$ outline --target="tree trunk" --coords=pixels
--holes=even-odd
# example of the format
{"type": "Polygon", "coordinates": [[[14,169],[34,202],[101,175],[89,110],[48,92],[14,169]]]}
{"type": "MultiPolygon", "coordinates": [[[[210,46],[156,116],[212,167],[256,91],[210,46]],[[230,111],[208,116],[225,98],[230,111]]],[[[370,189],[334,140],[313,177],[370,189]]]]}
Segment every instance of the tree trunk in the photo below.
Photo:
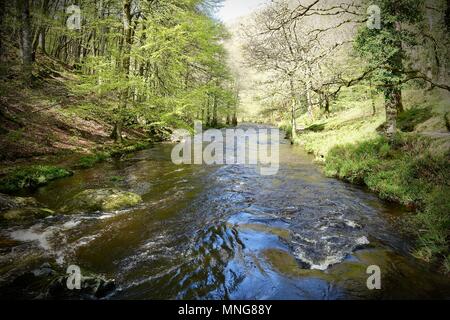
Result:
{"type": "Polygon", "coordinates": [[[209,127],[211,123],[210,106],[210,98],[208,94],[207,98],[206,111],[206,125],[209,127]]]}
{"type": "Polygon", "coordinates": [[[394,87],[393,89],[393,93],[395,101],[397,111],[397,115],[405,111],[404,110],[402,95],[402,91],[401,88],[398,87],[394,87]]]}
{"type": "Polygon", "coordinates": [[[218,117],[217,106],[218,102],[217,95],[214,95],[213,102],[213,110],[212,127],[217,127],[218,123],[218,117]]]}
{"type": "MultiPolygon", "coordinates": [[[[123,0],[123,17],[124,41],[122,55],[123,55],[122,64],[122,69],[127,81],[129,77],[130,67],[130,55],[132,42],[131,11],[131,4],[132,0],[123,0]]],[[[122,134],[122,130],[124,121],[124,112],[127,107],[129,93],[128,82],[127,84],[121,93],[121,101],[119,109],[119,114],[115,124],[112,136],[116,141],[120,143],[123,142],[122,134]]]]}
{"type": "Polygon", "coordinates": [[[0,1],[0,61],[3,61],[4,51],[5,50],[4,47],[3,39],[4,35],[3,36],[4,30],[3,25],[5,13],[5,3],[4,1],[0,1]]]}
{"type": "Polygon", "coordinates": [[[370,88],[369,87],[370,92],[370,96],[372,105],[372,116],[375,116],[376,114],[376,106],[374,94],[372,83],[371,79],[369,82],[370,88]]]}
{"type": "Polygon", "coordinates": [[[112,140],[113,138],[116,142],[121,143],[123,142],[122,131],[122,121],[116,121],[116,123],[115,123],[111,134],[110,136],[112,140]]]}
{"type": "Polygon", "coordinates": [[[308,66],[307,67],[307,73],[308,79],[306,85],[306,94],[307,106],[308,114],[311,120],[314,120],[314,113],[312,100],[311,95],[311,90],[312,84],[310,79],[312,78],[312,71],[308,61],[307,62],[308,66]]]}
{"type": "Polygon", "coordinates": [[[232,118],[232,124],[235,128],[238,124],[238,121],[236,111],[235,111],[232,118]]]}
{"type": "MultiPolygon", "coordinates": [[[[402,55],[404,51],[403,44],[403,43],[400,39],[397,43],[397,46],[399,50],[398,53],[393,56],[393,64],[397,69],[398,70],[403,70],[403,60],[402,55]]],[[[398,114],[404,111],[404,109],[402,101],[402,94],[401,87],[399,86],[394,86],[392,90],[397,110],[397,114],[398,114]]],[[[397,33],[401,33],[402,31],[402,27],[400,22],[396,22],[395,25],[395,29],[397,33]]],[[[396,77],[400,78],[401,76],[401,71],[397,71],[395,75],[396,77]]]]}
{"type": "Polygon", "coordinates": [[[308,114],[311,120],[314,120],[313,104],[312,103],[311,96],[310,92],[309,85],[307,85],[306,96],[307,103],[308,105],[307,110],[308,108],[308,114]]]}
{"type": "Polygon", "coordinates": [[[448,32],[450,32],[450,0],[447,0],[446,2],[445,19],[445,24],[448,32]]]}
{"type": "Polygon", "coordinates": [[[203,124],[205,124],[205,105],[203,105],[201,112],[201,119],[203,124]]]}
{"type": "MultiPolygon", "coordinates": [[[[35,61],[38,48],[40,48],[42,53],[46,54],[46,29],[45,25],[41,22],[39,22],[37,28],[33,43],[33,49],[32,53],[33,57],[33,61],[35,61]]],[[[46,17],[48,12],[48,0],[45,0],[42,5],[40,14],[44,17],[46,17]]]]}
{"type": "Polygon", "coordinates": [[[33,57],[32,46],[32,33],[31,26],[30,5],[29,0],[16,0],[18,17],[20,28],[20,43],[22,63],[22,75],[24,83],[31,86],[32,78],[33,57]]]}
{"type": "MultiPolygon", "coordinates": [[[[398,70],[393,74],[394,78],[392,81],[388,81],[387,85],[384,89],[385,100],[386,120],[386,134],[390,141],[392,142],[395,136],[397,129],[397,120],[398,114],[404,111],[402,100],[402,94],[401,87],[395,82],[401,78],[401,74],[403,69],[403,60],[402,55],[404,51],[402,42],[399,39],[396,45],[399,49],[397,53],[392,56],[389,62],[393,69],[398,70]]],[[[399,33],[402,32],[402,28],[400,22],[395,22],[395,32],[399,33]]]]}
{"type": "Polygon", "coordinates": [[[295,139],[297,131],[296,120],[296,105],[297,107],[296,100],[296,96],[293,76],[290,76],[290,86],[291,100],[292,98],[291,105],[291,138],[293,143],[295,139]]]}
{"type": "Polygon", "coordinates": [[[394,87],[385,89],[385,99],[386,121],[386,135],[392,143],[397,129],[398,101],[399,89],[394,87]]]}
{"type": "Polygon", "coordinates": [[[330,112],[330,105],[329,96],[325,94],[324,97],[325,103],[324,110],[325,108],[325,112],[328,116],[330,112]]]}
{"type": "Polygon", "coordinates": [[[41,28],[41,30],[39,38],[39,46],[42,52],[42,53],[46,54],[46,32],[45,28],[41,28]]]}
{"type": "Polygon", "coordinates": [[[297,129],[296,124],[295,111],[296,105],[295,100],[292,100],[291,107],[291,138],[293,143],[296,137],[297,129]]]}

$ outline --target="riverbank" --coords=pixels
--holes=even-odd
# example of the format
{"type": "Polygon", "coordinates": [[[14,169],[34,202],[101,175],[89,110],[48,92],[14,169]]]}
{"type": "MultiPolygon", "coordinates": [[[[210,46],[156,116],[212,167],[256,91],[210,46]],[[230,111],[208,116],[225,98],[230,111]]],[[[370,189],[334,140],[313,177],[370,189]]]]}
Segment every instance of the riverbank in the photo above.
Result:
{"type": "Polygon", "coordinates": [[[411,213],[402,220],[402,228],[417,238],[417,244],[413,255],[434,265],[442,272],[448,274],[450,270],[450,201],[448,197],[450,193],[450,135],[446,126],[447,96],[442,92],[432,92],[420,97],[412,90],[406,93],[405,103],[406,111],[399,116],[399,131],[395,143],[390,145],[387,140],[378,134],[377,129],[384,123],[384,115],[382,111],[382,101],[377,100],[378,110],[377,114],[372,114],[370,101],[359,101],[359,108],[344,109],[326,118],[322,118],[308,125],[296,138],[294,142],[305,147],[307,151],[315,155],[317,162],[323,163],[325,175],[335,177],[355,184],[367,186],[370,190],[378,194],[380,198],[399,203],[407,207],[411,213]]]}
{"type": "Polygon", "coordinates": [[[149,147],[153,142],[165,140],[171,133],[161,127],[153,127],[131,123],[123,128],[124,143],[116,143],[110,137],[113,130],[117,101],[110,97],[87,95],[77,91],[78,77],[73,68],[47,56],[39,54],[37,58],[33,87],[24,86],[17,75],[18,70],[12,69],[8,71],[9,76],[0,78],[0,192],[13,193],[25,188],[34,188],[56,179],[69,176],[76,170],[89,168],[98,163],[149,147]]]}

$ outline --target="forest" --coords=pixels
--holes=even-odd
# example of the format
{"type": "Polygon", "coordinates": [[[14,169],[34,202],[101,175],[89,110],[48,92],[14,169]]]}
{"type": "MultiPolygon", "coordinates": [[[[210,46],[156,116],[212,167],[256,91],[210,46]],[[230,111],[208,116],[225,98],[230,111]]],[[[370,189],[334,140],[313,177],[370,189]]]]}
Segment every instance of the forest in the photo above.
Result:
{"type": "MultiPolygon", "coordinates": [[[[246,11],[233,0],[13,0],[0,3],[0,299],[252,299],[449,299],[450,290],[450,21],[450,0],[249,0],[246,11]],[[169,159],[175,144],[187,140],[175,134],[180,129],[196,135],[194,124],[200,122],[205,130],[281,130],[278,172],[272,176],[260,176],[248,165],[223,163],[186,165],[169,159]],[[367,269],[375,265],[382,271],[382,288],[366,288],[367,269]],[[79,291],[64,285],[72,279],[67,267],[83,275],[79,291]]],[[[243,153],[254,150],[244,142],[243,153]]],[[[269,142],[259,141],[257,149],[269,142]]]]}
{"type": "Polygon", "coordinates": [[[196,117],[204,119],[207,124],[213,126],[217,125],[219,116],[225,116],[230,124],[235,116],[235,97],[233,80],[224,61],[225,53],[220,43],[228,36],[225,28],[207,15],[214,2],[189,1],[84,1],[69,5],[68,1],[23,1],[2,3],[2,53],[13,55],[11,63],[19,61],[20,70],[16,70],[26,85],[31,87],[39,83],[39,79],[54,71],[47,65],[39,65],[43,56],[53,59],[78,75],[76,91],[86,95],[92,94],[109,102],[92,108],[109,109],[110,122],[114,123],[112,137],[118,141],[122,141],[122,128],[126,126],[143,127],[147,125],[162,126],[184,126],[196,117]],[[16,52],[19,44],[14,39],[20,39],[20,58],[16,52]],[[201,5],[201,12],[196,9],[201,5]]]}

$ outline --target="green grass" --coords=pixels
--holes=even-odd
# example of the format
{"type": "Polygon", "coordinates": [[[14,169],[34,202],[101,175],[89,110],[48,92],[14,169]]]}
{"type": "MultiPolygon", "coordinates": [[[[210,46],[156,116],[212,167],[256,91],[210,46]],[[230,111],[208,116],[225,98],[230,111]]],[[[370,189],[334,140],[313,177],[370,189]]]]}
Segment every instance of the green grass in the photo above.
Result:
{"type": "Polygon", "coordinates": [[[450,193],[450,152],[434,152],[430,149],[431,143],[430,139],[414,135],[399,135],[394,144],[389,144],[385,138],[381,137],[354,144],[349,144],[333,147],[326,158],[325,171],[327,175],[358,184],[365,185],[371,190],[377,193],[381,198],[397,202],[416,210],[417,214],[411,215],[407,220],[409,228],[417,235],[418,241],[416,256],[430,262],[441,263],[444,272],[449,272],[448,265],[450,250],[450,201],[448,197],[450,193]]]}
{"type": "Polygon", "coordinates": [[[326,123],[322,123],[320,124],[314,124],[306,128],[305,131],[317,132],[321,132],[325,130],[325,127],[326,123]]]}
{"type": "Polygon", "coordinates": [[[22,189],[30,189],[38,187],[46,184],[51,181],[69,176],[73,174],[71,171],[61,168],[50,166],[36,165],[17,169],[8,174],[4,177],[0,179],[0,191],[9,193],[18,191],[22,189]]]}
{"type": "Polygon", "coordinates": [[[111,182],[120,183],[118,182],[123,182],[125,178],[124,177],[116,176],[112,176],[110,179],[111,182]]]}
{"type": "Polygon", "coordinates": [[[348,120],[348,123],[344,121],[340,122],[338,117],[332,118],[324,125],[322,130],[315,132],[311,131],[298,135],[295,141],[295,143],[303,146],[307,152],[314,154],[318,160],[325,158],[331,149],[338,145],[364,141],[376,137],[376,129],[383,121],[382,116],[370,117],[372,116],[360,117],[355,113],[356,120],[352,121],[348,120]]]}
{"type": "Polygon", "coordinates": [[[112,157],[111,156],[110,154],[106,152],[99,152],[95,154],[94,155],[84,156],[80,158],[76,167],[81,169],[85,169],[93,167],[96,164],[104,161],[112,157]]]}
{"type": "Polygon", "coordinates": [[[136,142],[126,145],[117,145],[110,149],[109,153],[110,153],[112,157],[121,156],[121,155],[135,152],[146,149],[150,146],[150,142],[146,141],[138,141],[140,142],[136,142]]]}

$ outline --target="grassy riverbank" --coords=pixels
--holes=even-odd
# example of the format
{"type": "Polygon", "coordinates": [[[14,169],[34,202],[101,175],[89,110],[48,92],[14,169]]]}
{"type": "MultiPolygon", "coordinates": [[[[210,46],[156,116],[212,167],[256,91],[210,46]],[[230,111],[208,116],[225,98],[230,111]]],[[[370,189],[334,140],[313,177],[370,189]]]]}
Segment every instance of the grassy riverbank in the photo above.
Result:
{"type": "Polygon", "coordinates": [[[404,218],[404,228],[417,237],[417,247],[413,253],[416,257],[437,265],[445,273],[450,273],[450,200],[448,196],[450,192],[450,138],[446,124],[447,104],[448,99],[443,92],[432,92],[420,98],[414,90],[405,92],[405,103],[406,111],[400,115],[399,126],[400,131],[394,144],[390,145],[387,140],[379,135],[376,130],[384,121],[381,97],[377,97],[376,104],[377,114],[372,114],[371,101],[360,98],[352,108],[340,107],[339,103],[344,104],[352,94],[348,93],[338,103],[336,113],[326,118],[320,118],[313,123],[304,118],[298,120],[305,124],[306,130],[296,138],[295,142],[304,146],[307,150],[315,155],[318,162],[324,163],[324,171],[328,176],[337,178],[359,185],[364,185],[384,199],[402,204],[411,210],[411,214],[404,218]]]}
{"type": "Polygon", "coordinates": [[[129,142],[121,145],[103,146],[100,151],[94,151],[89,154],[74,154],[69,161],[64,161],[64,157],[52,159],[58,162],[47,162],[43,165],[37,164],[31,164],[25,163],[9,169],[2,173],[0,177],[0,192],[9,193],[13,193],[18,192],[24,189],[33,189],[46,184],[54,180],[67,177],[72,175],[74,170],[91,168],[96,164],[102,162],[127,154],[148,148],[152,143],[144,140],[142,141],[129,142]]]}

